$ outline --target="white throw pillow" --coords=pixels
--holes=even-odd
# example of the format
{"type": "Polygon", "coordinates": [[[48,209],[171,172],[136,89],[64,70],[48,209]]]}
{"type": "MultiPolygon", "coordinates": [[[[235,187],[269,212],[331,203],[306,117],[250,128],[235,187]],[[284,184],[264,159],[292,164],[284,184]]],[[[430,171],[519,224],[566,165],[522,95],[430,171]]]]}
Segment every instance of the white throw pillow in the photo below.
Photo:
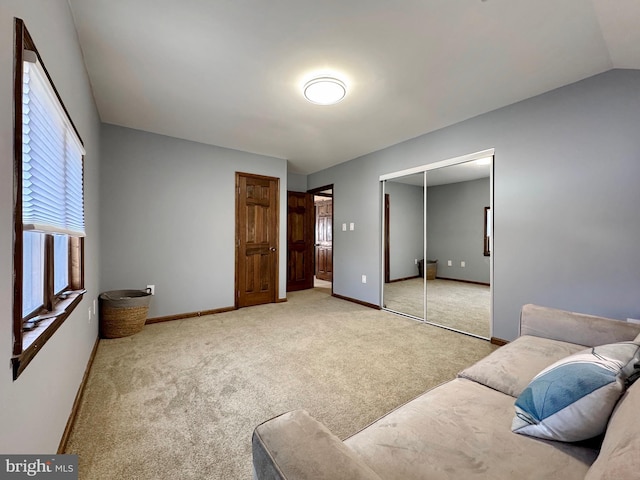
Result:
{"type": "Polygon", "coordinates": [[[626,389],[628,381],[635,379],[640,368],[640,345],[633,342],[623,342],[590,348],[569,356],[547,367],[538,374],[516,400],[515,405],[516,414],[512,423],[512,431],[518,433],[545,439],[572,442],[584,440],[600,435],[605,431],[608,420],[617,402],[626,389]]]}

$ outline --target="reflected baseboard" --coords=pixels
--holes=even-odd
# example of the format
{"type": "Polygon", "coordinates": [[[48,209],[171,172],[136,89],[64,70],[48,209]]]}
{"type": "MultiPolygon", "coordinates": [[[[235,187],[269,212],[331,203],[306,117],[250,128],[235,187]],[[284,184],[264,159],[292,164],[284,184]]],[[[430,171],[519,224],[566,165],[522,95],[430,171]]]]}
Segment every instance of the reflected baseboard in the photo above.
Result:
{"type": "Polygon", "coordinates": [[[486,286],[491,286],[490,283],[474,281],[461,279],[452,278],[437,276],[436,275],[436,279],[452,281],[460,282],[465,283],[481,285],[486,286]]]}
{"type": "Polygon", "coordinates": [[[420,278],[419,274],[414,276],[411,276],[402,278],[394,279],[387,282],[385,283],[392,283],[404,281],[413,279],[418,278],[420,278]]]}

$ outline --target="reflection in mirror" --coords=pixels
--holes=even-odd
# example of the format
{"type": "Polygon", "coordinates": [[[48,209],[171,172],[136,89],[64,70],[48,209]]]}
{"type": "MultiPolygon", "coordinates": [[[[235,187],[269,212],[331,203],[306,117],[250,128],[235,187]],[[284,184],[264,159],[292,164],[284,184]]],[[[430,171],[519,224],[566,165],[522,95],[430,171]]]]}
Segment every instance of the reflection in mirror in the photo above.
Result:
{"type": "Polygon", "coordinates": [[[491,162],[472,161],[427,170],[426,202],[427,206],[427,258],[437,260],[437,271],[435,279],[426,281],[426,321],[484,338],[490,338],[490,306],[491,302],[490,281],[490,260],[479,247],[480,241],[490,230],[486,231],[486,226],[490,219],[490,213],[485,221],[484,213],[486,205],[490,205],[491,188],[490,183],[491,162]]]}
{"type": "Polygon", "coordinates": [[[390,310],[423,320],[425,307],[424,279],[422,275],[424,259],[424,171],[417,174],[386,180],[384,186],[384,219],[384,276],[383,299],[384,307],[390,310]]]}
{"type": "Polygon", "coordinates": [[[491,252],[491,216],[490,207],[485,207],[484,210],[484,256],[490,256],[491,252]]]}

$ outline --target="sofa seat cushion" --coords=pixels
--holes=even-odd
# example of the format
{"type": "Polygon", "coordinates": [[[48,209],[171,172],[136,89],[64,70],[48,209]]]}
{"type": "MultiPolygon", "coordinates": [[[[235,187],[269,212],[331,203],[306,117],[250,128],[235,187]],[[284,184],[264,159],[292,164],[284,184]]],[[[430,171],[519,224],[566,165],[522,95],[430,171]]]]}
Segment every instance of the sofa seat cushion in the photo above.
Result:
{"type": "Polygon", "coordinates": [[[542,370],[557,361],[584,349],[584,346],[532,336],[521,336],[512,342],[499,348],[483,359],[459,373],[459,377],[469,379],[511,396],[518,397],[536,375],[542,370]]]}
{"type": "Polygon", "coordinates": [[[619,401],[610,419],[599,456],[586,475],[585,480],[617,480],[638,478],[640,474],[640,422],[637,418],[640,407],[640,381],[636,381],[626,392],[619,401]]]}
{"type": "Polygon", "coordinates": [[[583,479],[598,451],[584,446],[541,440],[512,433],[510,428],[513,416],[514,398],[469,380],[459,378],[431,390],[383,417],[362,431],[345,440],[345,444],[356,452],[380,477],[387,480],[502,479],[583,479]]]}

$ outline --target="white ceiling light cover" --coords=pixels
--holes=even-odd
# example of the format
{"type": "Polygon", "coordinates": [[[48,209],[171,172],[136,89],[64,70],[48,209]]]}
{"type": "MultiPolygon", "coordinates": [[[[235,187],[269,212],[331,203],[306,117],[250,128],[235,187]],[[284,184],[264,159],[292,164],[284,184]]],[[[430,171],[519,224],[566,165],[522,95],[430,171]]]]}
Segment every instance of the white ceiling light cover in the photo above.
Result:
{"type": "Polygon", "coordinates": [[[326,76],[315,78],[306,83],[304,87],[304,95],[306,99],[315,104],[324,105],[331,105],[339,102],[346,96],[346,84],[337,78],[326,76]]]}

